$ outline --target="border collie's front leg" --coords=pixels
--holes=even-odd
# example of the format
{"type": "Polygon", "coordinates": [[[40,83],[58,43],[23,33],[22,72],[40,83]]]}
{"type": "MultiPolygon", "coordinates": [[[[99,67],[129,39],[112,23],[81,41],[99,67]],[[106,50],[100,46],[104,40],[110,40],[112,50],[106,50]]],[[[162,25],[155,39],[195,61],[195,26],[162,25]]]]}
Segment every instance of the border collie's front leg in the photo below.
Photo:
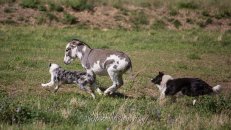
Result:
{"type": "Polygon", "coordinates": [[[163,91],[160,95],[160,98],[159,96],[158,100],[162,100],[165,99],[165,93],[163,91]]]}
{"type": "Polygon", "coordinates": [[[78,84],[82,90],[86,91],[87,93],[92,94],[90,95],[94,98],[92,99],[95,99],[94,88],[93,89],[90,85],[90,87],[86,88],[88,86],[84,86],[83,84],[78,84]]]}
{"type": "Polygon", "coordinates": [[[95,81],[94,83],[90,85],[90,87],[95,89],[99,95],[102,95],[103,93],[96,83],[95,81]]]}

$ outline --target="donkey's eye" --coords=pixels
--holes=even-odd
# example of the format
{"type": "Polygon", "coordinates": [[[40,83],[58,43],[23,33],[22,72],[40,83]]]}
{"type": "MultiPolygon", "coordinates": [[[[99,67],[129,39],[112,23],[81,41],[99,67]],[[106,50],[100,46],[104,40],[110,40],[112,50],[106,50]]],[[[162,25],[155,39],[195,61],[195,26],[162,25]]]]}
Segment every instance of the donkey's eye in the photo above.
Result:
{"type": "Polygon", "coordinates": [[[71,48],[67,48],[66,51],[69,51],[70,49],[71,48]]]}

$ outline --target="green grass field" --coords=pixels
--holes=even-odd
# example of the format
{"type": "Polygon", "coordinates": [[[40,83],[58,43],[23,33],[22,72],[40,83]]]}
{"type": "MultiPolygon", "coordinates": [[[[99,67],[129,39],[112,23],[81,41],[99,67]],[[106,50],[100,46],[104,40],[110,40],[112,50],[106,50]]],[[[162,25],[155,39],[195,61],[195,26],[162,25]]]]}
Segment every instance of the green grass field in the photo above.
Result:
{"type": "MultiPolygon", "coordinates": [[[[157,30],[128,31],[122,30],[81,29],[76,27],[59,28],[43,26],[16,26],[0,25],[0,123],[0,129],[109,129],[215,129],[231,129],[231,88],[231,32],[222,33],[206,31],[198,29],[183,31],[157,30]],[[78,59],[68,66],[63,63],[64,52],[66,43],[73,38],[78,38],[86,42],[93,48],[103,48],[124,51],[131,57],[133,65],[133,73],[138,75],[132,84],[129,73],[124,76],[125,84],[118,92],[118,96],[108,97],[98,95],[94,101],[89,95],[73,85],[64,85],[56,94],[43,89],[40,84],[48,81],[50,77],[48,70],[48,65],[50,62],[60,64],[63,68],[73,70],[83,70],[78,59]],[[223,87],[223,91],[219,95],[205,96],[199,97],[195,106],[191,105],[194,98],[188,97],[180,97],[174,102],[167,98],[166,102],[160,105],[157,99],[159,95],[158,90],[155,86],[150,83],[150,79],[159,72],[157,71],[163,71],[175,77],[198,77],[203,79],[213,86],[220,83],[223,87]]],[[[99,85],[103,88],[107,88],[111,83],[108,77],[97,77],[99,85]]]]}

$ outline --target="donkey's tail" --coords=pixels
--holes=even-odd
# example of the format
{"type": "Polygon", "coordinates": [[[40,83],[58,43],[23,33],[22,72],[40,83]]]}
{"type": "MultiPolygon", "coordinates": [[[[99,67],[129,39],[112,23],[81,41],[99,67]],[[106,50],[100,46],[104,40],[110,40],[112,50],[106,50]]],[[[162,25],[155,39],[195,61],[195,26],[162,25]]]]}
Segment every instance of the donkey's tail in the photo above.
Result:
{"type": "Polygon", "coordinates": [[[212,88],[213,92],[218,93],[219,93],[221,89],[221,85],[217,85],[212,88]]]}

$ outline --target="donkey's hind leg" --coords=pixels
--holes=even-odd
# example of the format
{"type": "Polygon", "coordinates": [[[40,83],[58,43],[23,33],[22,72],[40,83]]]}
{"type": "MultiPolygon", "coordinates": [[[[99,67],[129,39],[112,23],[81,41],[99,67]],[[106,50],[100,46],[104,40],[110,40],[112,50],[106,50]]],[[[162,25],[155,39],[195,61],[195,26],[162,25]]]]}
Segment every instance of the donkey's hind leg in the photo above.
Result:
{"type": "Polygon", "coordinates": [[[105,90],[104,95],[112,94],[114,92],[123,85],[123,83],[122,74],[118,72],[110,71],[109,69],[108,73],[113,83],[112,86],[111,86],[107,89],[105,90]]]}

